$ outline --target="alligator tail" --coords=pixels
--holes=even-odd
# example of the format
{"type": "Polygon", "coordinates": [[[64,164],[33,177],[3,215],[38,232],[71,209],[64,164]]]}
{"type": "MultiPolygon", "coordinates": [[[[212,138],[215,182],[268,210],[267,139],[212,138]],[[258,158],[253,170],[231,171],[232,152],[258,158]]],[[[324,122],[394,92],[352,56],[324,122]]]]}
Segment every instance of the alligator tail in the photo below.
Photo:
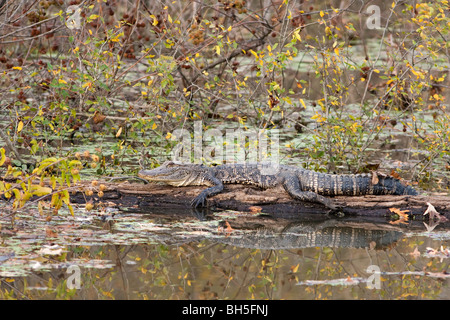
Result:
{"type": "Polygon", "coordinates": [[[372,186],[373,188],[373,194],[376,195],[390,194],[399,195],[418,195],[418,193],[415,189],[410,186],[405,185],[399,180],[395,178],[391,177],[379,177],[378,183],[372,186]]]}
{"type": "Polygon", "coordinates": [[[299,176],[301,183],[302,191],[312,191],[319,194],[332,196],[339,195],[353,196],[362,195],[386,195],[390,194],[397,195],[416,195],[419,193],[410,186],[406,186],[398,179],[391,177],[379,175],[377,177],[377,183],[374,183],[372,174],[336,175],[327,174],[310,171],[303,171],[299,176]]]}

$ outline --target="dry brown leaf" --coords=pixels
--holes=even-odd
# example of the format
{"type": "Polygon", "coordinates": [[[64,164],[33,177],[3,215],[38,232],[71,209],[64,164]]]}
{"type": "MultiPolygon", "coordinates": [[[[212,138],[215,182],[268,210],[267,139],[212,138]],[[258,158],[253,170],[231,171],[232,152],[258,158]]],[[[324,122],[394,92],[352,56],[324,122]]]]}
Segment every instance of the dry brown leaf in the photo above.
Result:
{"type": "Polygon", "coordinates": [[[232,229],[232,228],[228,222],[229,221],[225,221],[226,228],[225,231],[229,233],[230,233],[235,229],[232,229]]]}
{"type": "Polygon", "coordinates": [[[389,208],[390,211],[398,215],[399,217],[398,219],[394,221],[390,221],[389,223],[394,225],[402,223],[403,224],[407,224],[409,219],[407,212],[409,212],[409,210],[401,210],[397,208],[389,208]]]}
{"type": "Polygon", "coordinates": [[[437,217],[438,221],[444,222],[449,220],[444,216],[440,214],[431,203],[427,202],[428,207],[426,211],[425,211],[423,215],[429,214],[429,220],[434,220],[435,217],[436,219],[437,217]]]}
{"type": "Polygon", "coordinates": [[[258,206],[251,206],[250,208],[249,206],[249,211],[252,213],[257,214],[255,213],[260,213],[262,211],[262,207],[258,206]]]}
{"type": "Polygon", "coordinates": [[[379,180],[377,172],[373,171],[372,174],[372,178],[371,182],[373,186],[374,185],[378,184],[379,180]]]}
{"type": "Polygon", "coordinates": [[[49,238],[54,238],[58,237],[58,233],[53,230],[49,228],[46,228],[46,237],[49,238]]]}
{"type": "Polygon", "coordinates": [[[408,218],[408,216],[407,212],[409,212],[409,210],[401,210],[397,208],[390,208],[389,210],[394,213],[395,213],[401,217],[408,218]]]}
{"type": "Polygon", "coordinates": [[[226,227],[225,230],[223,226],[219,225],[218,230],[219,234],[220,232],[224,232],[228,234],[229,234],[234,230],[228,222],[229,221],[224,221],[225,227],[226,227]]]}
{"type": "Polygon", "coordinates": [[[95,124],[97,124],[103,122],[105,120],[106,116],[101,114],[98,112],[96,112],[93,118],[94,125],[95,124]]]}
{"type": "Polygon", "coordinates": [[[395,178],[400,180],[401,178],[399,174],[394,170],[391,170],[391,174],[390,175],[395,178]]]}
{"type": "Polygon", "coordinates": [[[409,254],[416,258],[420,256],[420,253],[417,247],[415,247],[414,251],[411,253],[409,254]]]}

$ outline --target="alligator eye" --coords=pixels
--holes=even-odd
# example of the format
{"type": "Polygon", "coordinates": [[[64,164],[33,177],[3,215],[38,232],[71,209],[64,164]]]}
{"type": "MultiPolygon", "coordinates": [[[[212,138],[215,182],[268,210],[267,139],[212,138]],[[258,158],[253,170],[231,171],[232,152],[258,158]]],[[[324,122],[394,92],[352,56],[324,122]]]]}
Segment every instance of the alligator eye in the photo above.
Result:
{"type": "Polygon", "coordinates": [[[172,161],[166,161],[163,165],[163,166],[170,167],[175,165],[176,164],[172,161]]]}

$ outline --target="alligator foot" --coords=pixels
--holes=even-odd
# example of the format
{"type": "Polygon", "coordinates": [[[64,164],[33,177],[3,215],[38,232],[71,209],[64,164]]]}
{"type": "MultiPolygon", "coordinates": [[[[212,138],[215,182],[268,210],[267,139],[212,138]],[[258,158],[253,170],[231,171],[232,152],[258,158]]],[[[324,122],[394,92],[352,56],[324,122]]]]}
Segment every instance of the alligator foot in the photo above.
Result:
{"type": "Polygon", "coordinates": [[[207,196],[205,194],[201,193],[200,195],[195,198],[191,201],[191,205],[193,208],[206,207],[207,200],[207,196]]]}
{"type": "Polygon", "coordinates": [[[338,217],[344,217],[346,215],[346,211],[344,207],[338,206],[334,206],[334,208],[330,208],[330,211],[327,212],[327,215],[332,215],[338,217]]]}

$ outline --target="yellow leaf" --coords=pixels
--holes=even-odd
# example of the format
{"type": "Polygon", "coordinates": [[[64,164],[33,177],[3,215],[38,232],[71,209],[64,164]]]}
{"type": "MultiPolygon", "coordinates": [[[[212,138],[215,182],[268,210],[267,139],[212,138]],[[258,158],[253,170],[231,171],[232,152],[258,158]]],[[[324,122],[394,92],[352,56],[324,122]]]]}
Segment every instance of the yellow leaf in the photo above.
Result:
{"type": "Polygon", "coordinates": [[[300,102],[305,109],[306,109],[306,106],[303,100],[304,99],[299,99],[300,102]]]}
{"type": "Polygon", "coordinates": [[[72,216],[74,216],[74,210],[72,205],[71,204],[67,204],[67,206],[72,216]]]}
{"type": "Polygon", "coordinates": [[[157,124],[155,123],[153,123],[152,130],[155,130],[157,128],[157,124]]]}
{"type": "Polygon", "coordinates": [[[122,127],[120,127],[116,134],[116,138],[120,136],[122,131],[122,127]]]}
{"type": "Polygon", "coordinates": [[[0,161],[0,165],[1,167],[4,163],[6,159],[5,153],[5,149],[4,148],[0,148],[0,156],[1,154],[0,161]]]}
{"type": "Polygon", "coordinates": [[[255,51],[251,50],[250,51],[258,60],[259,58],[259,57],[257,53],[255,51]]]}
{"type": "Polygon", "coordinates": [[[155,26],[158,24],[158,20],[157,20],[156,16],[152,15],[149,16],[152,18],[153,18],[153,22],[152,25],[155,26]]]}
{"type": "Polygon", "coordinates": [[[216,54],[220,56],[220,46],[218,45],[215,46],[216,54]]]}
{"type": "Polygon", "coordinates": [[[17,133],[18,133],[22,130],[24,125],[22,121],[20,121],[17,128],[17,133]]]}
{"type": "Polygon", "coordinates": [[[18,70],[22,70],[22,67],[17,66],[13,66],[15,67],[12,67],[12,69],[18,70]]]}
{"type": "Polygon", "coordinates": [[[322,11],[320,11],[320,16],[323,17],[324,17],[324,12],[322,11]]]}
{"type": "Polygon", "coordinates": [[[168,19],[169,23],[172,23],[172,19],[170,15],[168,15],[168,19]]]}
{"type": "Polygon", "coordinates": [[[29,189],[30,192],[34,195],[39,196],[43,196],[49,194],[53,191],[51,188],[47,187],[43,187],[39,185],[32,185],[29,189]]]}
{"type": "Polygon", "coordinates": [[[85,83],[82,85],[82,89],[83,88],[89,87],[89,89],[92,85],[93,84],[89,81],[85,83]]]}

